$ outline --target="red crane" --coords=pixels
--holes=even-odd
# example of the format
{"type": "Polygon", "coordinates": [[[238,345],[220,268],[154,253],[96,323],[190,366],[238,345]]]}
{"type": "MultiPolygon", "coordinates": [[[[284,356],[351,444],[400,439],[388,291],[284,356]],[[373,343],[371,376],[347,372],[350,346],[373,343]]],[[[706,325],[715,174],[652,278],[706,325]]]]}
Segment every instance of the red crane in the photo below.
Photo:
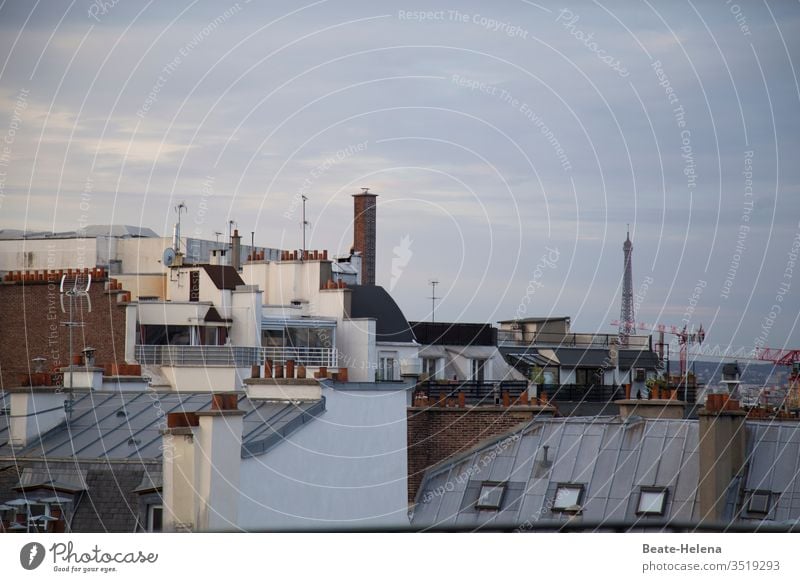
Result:
{"type": "MultiPolygon", "coordinates": [[[[651,325],[641,322],[636,325],[638,330],[654,332],[659,332],[659,341],[656,345],[661,347],[659,354],[662,360],[664,356],[663,351],[664,342],[662,336],[666,333],[677,336],[680,347],[680,376],[684,378],[687,372],[688,351],[691,345],[695,343],[702,344],[705,338],[705,332],[701,323],[697,331],[692,330],[688,330],[686,324],[681,328],[678,326],[661,324],[651,325]]],[[[620,320],[613,320],[610,325],[618,328],[621,324],[620,320]]]]}
{"type": "Polygon", "coordinates": [[[781,349],[765,347],[756,349],[756,359],[775,363],[777,365],[784,365],[791,366],[800,361],[800,350],[794,349],[781,349]]]}

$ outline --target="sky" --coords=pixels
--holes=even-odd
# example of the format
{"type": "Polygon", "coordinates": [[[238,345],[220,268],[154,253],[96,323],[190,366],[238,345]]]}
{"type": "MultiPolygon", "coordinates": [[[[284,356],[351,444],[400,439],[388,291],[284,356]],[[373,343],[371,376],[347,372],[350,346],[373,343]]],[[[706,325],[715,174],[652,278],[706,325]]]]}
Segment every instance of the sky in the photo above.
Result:
{"type": "Polygon", "coordinates": [[[525,316],[571,316],[574,330],[613,333],[610,323],[619,318],[624,242],[628,227],[634,247],[632,270],[638,322],[706,328],[706,348],[799,347],[800,263],[795,264],[800,246],[800,88],[796,63],[800,48],[800,5],[796,2],[526,2],[287,2],[142,2],[131,0],[5,1],[0,6],[0,228],[74,230],[85,224],[125,223],[170,234],[177,204],[185,200],[184,234],[212,239],[233,220],[248,241],[253,231],[256,245],[292,249],[301,247],[301,196],[307,196],[308,246],[346,255],[352,243],[352,194],[367,186],[378,195],[377,281],[391,292],[410,320],[431,319],[431,280],[436,280],[436,321],[489,322],[525,316]]]}

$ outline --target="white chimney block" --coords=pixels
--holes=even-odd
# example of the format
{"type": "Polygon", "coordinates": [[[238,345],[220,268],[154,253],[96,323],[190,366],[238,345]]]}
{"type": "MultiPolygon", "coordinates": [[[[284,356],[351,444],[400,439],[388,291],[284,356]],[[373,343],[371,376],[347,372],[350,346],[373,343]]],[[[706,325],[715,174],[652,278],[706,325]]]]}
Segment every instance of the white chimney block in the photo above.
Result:
{"type": "Polygon", "coordinates": [[[34,441],[41,435],[57,426],[66,420],[66,413],[64,407],[67,395],[63,391],[59,392],[52,388],[23,387],[25,388],[9,389],[10,413],[8,421],[9,437],[10,444],[16,447],[23,447],[34,441]]]}
{"type": "Polygon", "coordinates": [[[195,442],[198,502],[199,501],[197,531],[232,531],[238,528],[239,483],[240,475],[242,434],[244,412],[239,410],[210,410],[197,413],[200,426],[195,442]]]}
{"type": "Polygon", "coordinates": [[[197,510],[196,473],[194,439],[194,432],[197,428],[187,427],[167,429],[163,433],[162,441],[163,461],[163,475],[162,496],[164,507],[164,530],[170,532],[193,531],[197,520],[197,510]]]}

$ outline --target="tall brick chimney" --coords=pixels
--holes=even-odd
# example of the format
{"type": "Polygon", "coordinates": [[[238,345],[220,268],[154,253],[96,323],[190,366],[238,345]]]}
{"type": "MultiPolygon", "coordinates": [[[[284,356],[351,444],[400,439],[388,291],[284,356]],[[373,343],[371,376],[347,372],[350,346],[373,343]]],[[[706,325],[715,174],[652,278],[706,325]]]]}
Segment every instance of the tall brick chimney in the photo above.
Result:
{"type": "Polygon", "coordinates": [[[360,252],[362,257],[361,285],[375,285],[376,239],[376,194],[369,193],[369,188],[362,188],[362,192],[354,195],[354,250],[360,252]]]}

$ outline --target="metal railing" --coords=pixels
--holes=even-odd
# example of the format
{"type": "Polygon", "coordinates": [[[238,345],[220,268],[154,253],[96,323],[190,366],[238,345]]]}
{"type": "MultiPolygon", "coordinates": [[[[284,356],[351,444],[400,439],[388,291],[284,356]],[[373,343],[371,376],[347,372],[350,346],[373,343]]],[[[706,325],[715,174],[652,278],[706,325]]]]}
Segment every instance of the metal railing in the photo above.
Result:
{"type": "Polygon", "coordinates": [[[148,365],[185,366],[220,366],[243,367],[251,366],[260,362],[260,347],[236,346],[195,346],[173,345],[136,345],[135,355],[138,363],[148,365]]]}
{"type": "MultiPolygon", "coordinates": [[[[534,344],[561,347],[587,347],[606,348],[614,344],[619,345],[619,336],[615,334],[560,333],[544,332],[526,332],[518,330],[497,330],[498,345],[530,345],[534,344]]],[[[646,336],[629,336],[627,345],[621,347],[628,349],[650,348],[650,335],[646,336]]]]}
{"type": "Polygon", "coordinates": [[[260,362],[267,360],[277,363],[284,363],[289,360],[293,361],[298,365],[303,365],[307,367],[338,367],[338,353],[335,348],[321,347],[284,346],[282,347],[260,347],[260,362]]]}
{"type": "Polygon", "coordinates": [[[538,387],[538,395],[545,393],[549,399],[559,402],[609,402],[614,400],[623,399],[625,396],[625,391],[623,386],[593,384],[586,385],[570,384],[540,384],[538,387]]]}
{"type": "MultiPolygon", "coordinates": [[[[539,384],[538,389],[538,394],[547,393],[548,399],[558,402],[610,402],[617,400],[624,399],[626,395],[624,385],[609,385],[591,384],[587,385],[569,384],[539,384]]],[[[680,386],[676,395],[679,400],[691,403],[696,402],[696,387],[689,386],[687,391],[684,386],[680,386]]],[[[629,397],[636,398],[637,394],[633,392],[629,397]]]]}
{"type": "Polygon", "coordinates": [[[464,394],[466,404],[473,405],[493,405],[501,402],[503,393],[507,392],[511,399],[516,400],[521,394],[527,390],[528,385],[526,381],[475,382],[466,381],[462,382],[455,381],[449,382],[424,381],[419,383],[416,388],[416,392],[425,394],[432,401],[444,398],[458,397],[459,394],[464,394]]]}

